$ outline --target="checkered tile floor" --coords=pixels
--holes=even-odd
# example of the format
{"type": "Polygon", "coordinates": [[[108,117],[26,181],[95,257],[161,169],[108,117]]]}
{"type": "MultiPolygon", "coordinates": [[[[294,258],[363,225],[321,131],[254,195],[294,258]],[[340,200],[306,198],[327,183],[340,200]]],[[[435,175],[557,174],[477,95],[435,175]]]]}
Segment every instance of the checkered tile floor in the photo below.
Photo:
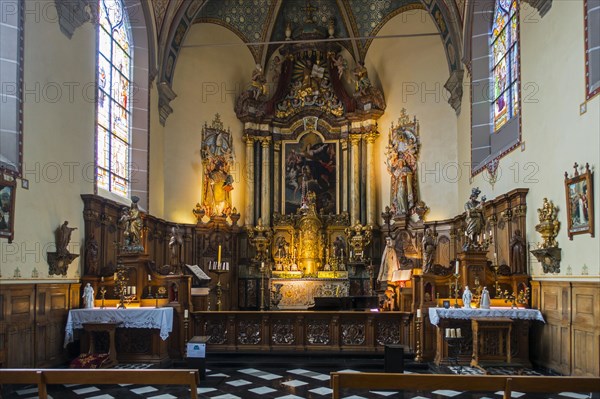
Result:
{"type": "MultiPolygon", "coordinates": [[[[294,368],[285,369],[263,368],[249,368],[225,368],[217,370],[207,370],[207,378],[201,382],[198,392],[200,398],[227,399],[303,399],[330,398],[332,391],[329,387],[329,372],[334,370],[294,368]]],[[[87,385],[72,385],[50,386],[49,391],[50,397],[56,399],[127,399],[131,398],[150,399],[176,399],[189,397],[189,388],[177,386],[129,385],[106,384],[97,386],[87,385]]],[[[439,390],[431,392],[362,391],[344,391],[342,397],[346,399],[398,398],[407,399],[444,399],[448,398],[461,399],[473,398],[482,399],[501,399],[503,392],[465,392],[449,390],[439,390]]],[[[565,392],[551,395],[546,394],[536,395],[514,392],[512,398],[557,399],[579,399],[590,398],[589,395],[565,392]]],[[[37,388],[33,386],[14,386],[12,392],[5,392],[4,399],[30,399],[37,398],[37,388]]],[[[475,374],[476,369],[462,368],[475,374]]],[[[360,372],[356,370],[335,370],[347,372],[360,372]]]]}

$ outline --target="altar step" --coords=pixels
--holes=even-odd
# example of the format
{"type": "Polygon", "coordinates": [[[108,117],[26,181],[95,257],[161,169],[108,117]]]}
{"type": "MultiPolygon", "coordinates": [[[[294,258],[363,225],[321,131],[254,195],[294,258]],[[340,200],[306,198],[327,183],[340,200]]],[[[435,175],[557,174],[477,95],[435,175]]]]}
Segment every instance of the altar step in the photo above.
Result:
{"type": "MultiPolygon", "coordinates": [[[[295,367],[319,367],[333,369],[347,368],[363,371],[383,371],[385,362],[384,353],[345,352],[331,352],[317,353],[295,352],[257,352],[251,353],[211,352],[207,351],[206,364],[208,368],[229,367],[280,367],[284,368],[295,367]]],[[[414,353],[404,353],[404,370],[428,370],[428,363],[414,363],[414,353]]]]}

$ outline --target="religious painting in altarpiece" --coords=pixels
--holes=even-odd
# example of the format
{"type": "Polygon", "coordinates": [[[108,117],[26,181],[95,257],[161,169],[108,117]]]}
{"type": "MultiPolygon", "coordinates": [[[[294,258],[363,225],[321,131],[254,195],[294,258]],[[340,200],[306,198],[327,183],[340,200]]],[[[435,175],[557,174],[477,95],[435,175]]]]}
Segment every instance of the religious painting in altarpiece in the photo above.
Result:
{"type": "Polygon", "coordinates": [[[314,192],[316,196],[316,207],[318,211],[326,214],[339,212],[339,201],[337,188],[339,179],[338,144],[337,140],[326,140],[317,131],[306,131],[295,141],[283,141],[283,157],[284,163],[282,177],[284,214],[293,214],[307,202],[307,196],[309,192],[314,192]]]}

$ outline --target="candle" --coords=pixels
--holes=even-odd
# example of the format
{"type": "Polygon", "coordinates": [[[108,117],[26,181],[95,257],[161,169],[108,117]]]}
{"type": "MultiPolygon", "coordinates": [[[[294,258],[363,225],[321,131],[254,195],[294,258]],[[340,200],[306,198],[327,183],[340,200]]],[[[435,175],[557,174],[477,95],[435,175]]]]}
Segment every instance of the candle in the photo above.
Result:
{"type": "Polygon", "coordinates": [[[104,276],[101,277],[101,282],[104,282],[104,276]]]}
{"type": "Polygon", "coordinates": [[[450,336],[451,338],[455,338],[456,336],[456,331],[453,327],[451,330],[450,328],[450,336]]]}
{"type": "Polygon", "coordinates": [[[132,294],[135,295],[136,295],[136,286],[133,286],[132,289],[132,294]]]}
{"type": "Polygon", "coordinates": [[[494,256],[494,260],[497,265],[497,254],[495,251],[494,256]]]}
{"type": "Polygon", "coordinates": [[[184,312],[184,318],[187,319],[189,315],[188,309],[185,309],[184,312]]]}
{"type": "Polygon", "coordinates": [[[446,328],[445,331],[445,337],[447,337],[447,339],[450,335],[449,328],[446,328]]]}
{"type": "Polygon", "coordinates": [[[148,281],[151,281],[151,276],[149,273],[148,275],[147,278],[148,276],[148,281]]]}
{"type": "Polygon", "coordinates": [[[462,336],[461,329],[459,328],[456,329],[456,334],[457,338],[461,338],[462,336]]]}
{"type": "Polygon", "coordinates": [[[117,281],[117,273],[115,272],[113,277],[115,281],[116,279],[117,281]]]}
{"type": "Polygon", "coordinates": [[[417,309],[416,317],[419,319],[420,319],[422,315],[421,313],[421,309],[417,309]]]}
{"type": "Polygon", "coordinates": [[[264,269],[265,265],[264,261],[262,262],[261,263],[261,269],[264,269]]]}
{"type": "Polygon", "coordinates": [[[459,274],[459,260],[456,260],[455,274],[459,274]]]}
{"type": "Polygon", "coordinates": [[[220,264],[221,262],[221,252],[222,248],[220,244],[218,247],[218,252],[217,263],[220,264]]]}

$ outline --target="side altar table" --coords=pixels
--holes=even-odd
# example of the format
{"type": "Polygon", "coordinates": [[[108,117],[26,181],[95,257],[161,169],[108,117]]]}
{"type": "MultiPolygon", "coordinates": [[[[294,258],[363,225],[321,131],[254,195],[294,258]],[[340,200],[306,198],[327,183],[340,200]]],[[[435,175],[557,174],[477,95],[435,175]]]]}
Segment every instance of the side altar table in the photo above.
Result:
{"type": "Polygon", "coordinates": [[[435,364],[449,363],[449,352],[446,341],[448,329],[456,331],[460,329],[463,339],[463,346],[458,354],[454,353],[459,362],[469,364],[476,367],[487,364],[494,364],[519,365],[525,367],[530,367],[529,352],[529,329],[531,321],[538,321],[545,322],[541,313],[538,309],[513,309],[505,307],[492,309],[466,308],[429,308],[429,318],[432,325],[436,326],[436,347],[435,364]]]}
{"type": "MultiPolygon", "coordinates": [[[[108,331],[107,329],[97,328],[90,330],[90,326],[112,325],[118,327],[115,340],[114,327],[112,333],[109,332],[108,348],[112,351],[111,355],[117,357],[119,361],[160,363],[168,358],[168,351],[166,341],[173,329],[173,308],[169,307],[155,308],[143,307],[125,309],[107,308],[101,309],[97,308],[91,309],[73,309],[69,311],[65,332],[64,347],[74,341],[74,329],[85,329],[86,333],[90,334],[94,331],[108,331]]],[[[82,351],[88,341],[82,339],[82,351]]]]}

